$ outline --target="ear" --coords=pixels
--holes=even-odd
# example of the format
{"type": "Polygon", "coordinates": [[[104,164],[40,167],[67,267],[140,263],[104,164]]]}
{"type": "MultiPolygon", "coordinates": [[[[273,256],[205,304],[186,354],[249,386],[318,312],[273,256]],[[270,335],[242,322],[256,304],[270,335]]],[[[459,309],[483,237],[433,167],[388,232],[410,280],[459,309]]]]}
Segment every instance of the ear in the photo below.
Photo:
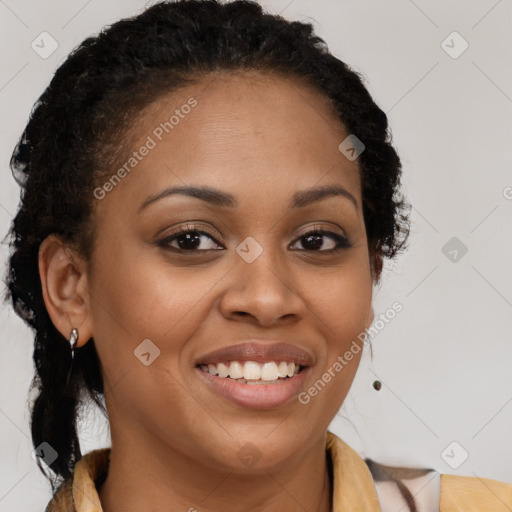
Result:
{"type": "Polygon", "coordinates": [[[50,317],[54,325],[63,336],[68,340],[72,328],[76,328],[79,334],[77,347],[83,346],[92,336],[92,324],[90,316],[90,302],[88,290],[88,284],[87,263],[70,245],[65,243],[58,235],[51,234],[40,244],[38,262],[44,302],[50,317]]]}

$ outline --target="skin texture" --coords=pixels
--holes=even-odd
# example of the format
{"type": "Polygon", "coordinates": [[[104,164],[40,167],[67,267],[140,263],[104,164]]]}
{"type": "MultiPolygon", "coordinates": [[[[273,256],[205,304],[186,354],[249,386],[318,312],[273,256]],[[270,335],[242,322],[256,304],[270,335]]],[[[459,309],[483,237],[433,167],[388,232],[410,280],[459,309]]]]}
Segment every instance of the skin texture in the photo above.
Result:
{"type": "MultiPolygon", "coordinates": [[[[66,338],[73,326],[79,328],[79,347],[94,337],[103,370],[112,441],[112,459],[107,480],[99,492],[105,512],[162,510],[162,504],[173,504],[172,509],[206,511],[331,510],[331,490],[325,455],[326,429],[343,402],[358,368],[361,352],[306,405],[295,399],[282,406],[265,410],[246,409],[212,392],[198,375],[193,362],[205,353],[252,339],[287,341],[308,351],[315,361],[302,389],[312,386],[372,321],[372,278],[363,216],[359,168],[337,149],[348,134],[321,93],[298,80],[272,74],[247,73],[215,73],[161,98],[144,110],[133,126],[138,141],[131,150],[137,150],[159,125],[193,96],[199,103],[156,146],[113,190],[95,204],[95,248],[89,263],[52,235],[41,244],[39,263],[45,302],[55,325],[66,338]],[[168,187],[186,185],[209,186],[234,195],[239,204],[233,208],[214,206],[196,198],[172,194],[138,211],[148,197],[168,187]],[[202,252],[180,254],[155,244],[187,223],[210,234],[200,238],[202,252]],[[294,192],[325,185],[341,185],[355,198],[357,206],[343,196],[331,196],[305,207],[292,210],[287,205],[294,192]],[[329,255],[320,251],[335,248],[336,240],[324,235],[322,249],[309,250],[302,233],[319,227],[349,238],[351,246],[329,255]],[[250,235],[264,250],[250,265],[236,253],[236,247],[250,235]],[[160,356],[146,367],[134,355],[135,348],[148,338],[160,349],[160,356]],[[237,454],[248,443],[254,444],[261,457],[251,468],[244,465],[237,454]]],[[[179,250],[177,239],[169,245],[179,250]]]]}

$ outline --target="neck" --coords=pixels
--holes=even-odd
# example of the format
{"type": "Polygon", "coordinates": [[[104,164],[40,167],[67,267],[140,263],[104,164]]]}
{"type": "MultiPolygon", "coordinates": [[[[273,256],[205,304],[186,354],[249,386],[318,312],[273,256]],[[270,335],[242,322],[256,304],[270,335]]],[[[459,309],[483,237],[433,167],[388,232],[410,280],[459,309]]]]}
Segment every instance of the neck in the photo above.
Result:
{"type": "Polygon", "coordinates": [[[103,512],[139,512],[143,510],[149,512],[160,512],[166,508],[186,512],[237,512],[242,509],[258,512],[307,510],[313,512],[330,512],[332,508],[332,489],[325,448],[325,435],[315,442],[298,462],[282,465],[279,469],[263,470],[256,474],[240,474],[226,469],[217,471],[167,446],[155,446],[159,443],[133,443],[134,437],[116,439],[112,432],[111,459],[107,478],[99,491],[103,512]]]}

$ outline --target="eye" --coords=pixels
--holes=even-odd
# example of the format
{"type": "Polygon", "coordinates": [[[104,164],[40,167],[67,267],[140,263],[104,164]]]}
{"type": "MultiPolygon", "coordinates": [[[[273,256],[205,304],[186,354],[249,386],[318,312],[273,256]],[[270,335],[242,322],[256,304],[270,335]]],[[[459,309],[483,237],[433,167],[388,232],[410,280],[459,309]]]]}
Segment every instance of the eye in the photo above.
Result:
{"type": "MultiPolygon", "coordinates": [[[[192,225],[187,224],[186,227],[179,229],[167,236],[157,242],[157,245],[173,251],[186,253],[203,251],[225,249],[216,240],[213,235],[204,230],[197,228],[192,225]]],[[[303,251],[316,252],[327,254],[335,253],[344,249],[352,247],[350,241],[344,236],[328,230],[317,228],[309,231],[301,235],[297,240],[294,245],[300,242],[304,245],[303,251]],[[331,241],[326,243],[326,239],[331,241]]]]}
{"type": "MultiPolygon", "coordinates": [[[[212,250],[219,250],[219,245],[211,234],[203,230],[196,228],[187,224],[185,228],[180,229],[162,239],[157,242],[157,245],[178,252],[194,252],[212,250]]],[[[224,247],[220,246],[220,250],[224,247]]]]}
{"type": "Polygon", "coordinates": [[[348,238],[329,230],[321,229],[315,229],[301,235],[296,241],[303,241],[305,247],[304,251],[320,252],[324,254],[331,254],[351,247],[351,244],[348,238]],[[331,238],[331,242],[325,243],[325,237],[331,238]]]}

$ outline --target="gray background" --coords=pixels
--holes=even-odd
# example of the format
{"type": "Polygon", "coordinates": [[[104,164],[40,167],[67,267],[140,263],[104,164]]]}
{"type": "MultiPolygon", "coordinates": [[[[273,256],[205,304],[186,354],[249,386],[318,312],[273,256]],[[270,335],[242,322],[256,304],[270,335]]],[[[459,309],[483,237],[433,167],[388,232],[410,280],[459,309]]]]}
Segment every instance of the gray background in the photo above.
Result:
{"type": "MultiPolygon", "coordinates": [[[[260,3],[290,19],[310,20],[334,53],[364,75],[373,98],[389,116],[394,142],[402,158],[405,190],[413,206],[410,251],[386,270],[373,302],[377,318],[398,299],[404,309],[373,338],[374,358],[372,363],[367,347],[350,394],[330,428],[361,454],[385,463],[434,468],[439,472],[491,478],[512,483],[512,394],[510,333],[512,326],[512,182],[510,145],[511,137],[511,0],[405,1],[275,0],[260,3]],[[378,376],[384,385],[377,393],[371,385],[378,376]],[[456,246],[443,248],[452,237],[457,237],[456,246]],[[466,40],[469,46],[459,56],[466,40]],[[462,243],[468,251],[462,256],[462,243]]],[[[3,238],[18,204],[18,189],[7,164],[13,148],[26,123],[30,109],[70,50],[87,36],[119,18],[138,13],[145,6],[143,1],[34,1],[0,0],[0,34],[3,49],[0,70],[0,104],[2,124],[0,147],[0,231],[3,238]],[[44,30],[58,42],[57,50],[44,60],[30,46],[44,30]]],[[[0,345],[0,511],[43,510],[50,497],[49,488],[32,459],[27,407],[27,391],[32,376],[31,333],[6,304],[0,307],[2,333],[0,345]]],[[[109,443],[106,421],[91,412],[82,421],[83,452],[109,443]]],[[[8,246],[0,245],[4,271],[8,246]]]]}

